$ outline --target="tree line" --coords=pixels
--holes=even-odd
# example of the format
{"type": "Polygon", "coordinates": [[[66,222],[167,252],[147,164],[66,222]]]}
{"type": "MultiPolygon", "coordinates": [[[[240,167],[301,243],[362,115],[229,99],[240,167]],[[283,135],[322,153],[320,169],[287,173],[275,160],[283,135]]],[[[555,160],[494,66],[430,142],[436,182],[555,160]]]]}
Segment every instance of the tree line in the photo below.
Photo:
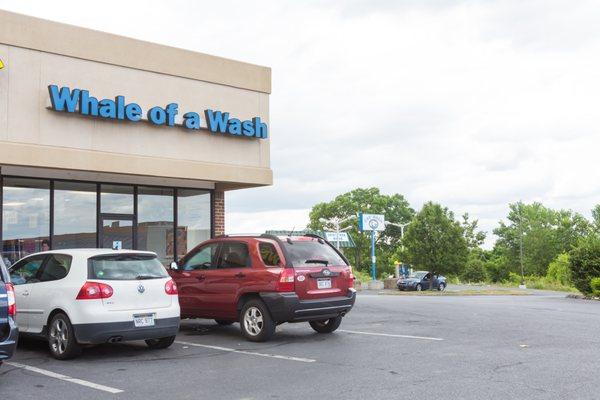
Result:
{"type": "MultiPolygon", "coordinates": [[[[458,217],[446,207],[434,202],[427,202],[417,212],[401,194],[383,195],[377,187],[356,189],[338,196],[333,201],[315,204],[311,210],[308,228],[318,230],[329,229],[320,219],[355,217],[358,213],[385,214],[386,221],[392,222],[377,237],[376,243],[378,271],[381,277],[393,274],[395,261],[410,264],[414,269],[431,271],[469,282],[511,282],[518,283],[524,278],[542,280],[567,287],[574,285],[583,293],[594,294],[597,283],[600,296],[600,204],[594,207],[591,221],[571,210],[555,210],[536,202],[528,204],[521,202],[511,203],[505,221],[500,221],[492,233],[498,238],[491,250],[482,248],[487,234],[479,229],[477,219],[473,219],[466,213],[458,217]],[[402,238],[400,225],[407,224],[402,238]]],[[[356,249],[346,249],[346,254],[359,271],[370,271],[370,239],[368,234],[359,232],[357,221],[353,220],[348,231],[357,245],[356,249]]]]}

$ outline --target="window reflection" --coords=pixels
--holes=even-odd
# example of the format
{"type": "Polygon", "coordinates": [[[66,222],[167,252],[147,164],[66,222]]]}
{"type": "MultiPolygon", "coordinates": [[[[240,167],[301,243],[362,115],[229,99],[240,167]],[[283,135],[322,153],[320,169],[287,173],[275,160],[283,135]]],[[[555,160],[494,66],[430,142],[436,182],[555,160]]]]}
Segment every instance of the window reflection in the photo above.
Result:
{"type": "Polygon", "coordinates": [[[210,197],[210,192],[201,190],[181,189],[177,191],[178,228],[177,229],[177,252],[179,257],[185,254],[199,243],[210,238],[211,234],[211,220],[210,197]]]}
{"type": "Polygon", "coordinates": [[[3,257],[11,264],[22,257],[35,252],[41,251],[43,242],[48,243],[49,237],[49,226],[50,186],[49,181],[44,180],[21,178],[4,178],[2,213],[3,257]]]}
{"type": "Polygon", "coordinates": [[[101,213],[133,214],[133,186],[101,184],[101,213]]]}
{"type": "Polygon", "coordinates": [[[78,248],[92,248],[96,247],[96,185],[88,183],[64,182],[56,181],[54,185],[54,234],[52,246],[55,249],[78,248]]]}
{"type": "Polygon", "coordinates": [[[138,249],[156,252],[160,261],[165,265],[167,265],[174,260],[173,245],[174,239],[173,235],[174,221],[173,199],[174,193],[173,189],[142,187],[138,187],[138,216],[137,239],[138,249]]]}

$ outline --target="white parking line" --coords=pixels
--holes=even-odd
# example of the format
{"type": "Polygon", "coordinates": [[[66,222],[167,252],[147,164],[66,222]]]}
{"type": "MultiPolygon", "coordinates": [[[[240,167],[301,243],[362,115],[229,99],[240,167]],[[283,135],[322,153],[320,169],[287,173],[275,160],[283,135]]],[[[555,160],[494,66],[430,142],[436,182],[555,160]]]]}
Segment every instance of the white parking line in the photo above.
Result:
{"type": "Polygon", "coordinates": [[[445,340],[442,338],[431,337],[415,336],[410,335],[390,334],[383,333],[365,332],[359,331],[343,330],[339,329],[337,331],[352,334],[358,334],[376,336],[390,337],[401,338],[418,339],[422,340],[441,341],[445,340]]]}
{"type": "Polygon", "coordinates": [[[104,391],[112,394],[116,394],[123,393],[123,390],[118,389],[106,386],[83,380],[56,373],[51,371],[46,370],[35,367],[13,362],[6,362],[6,364],[14,367],[23,369],[43,375],[53,378],[72,383],[87,387],[98,390],[104,391]]]}
{"type": "Polygon", "coordinates": [[[286,360],[293,361],[308,363],[312,363],[317,361],[315,359],[287,356],[254,352],[252,351],[242,350],[224,347],[219,346],[207,345],[190,342],[176,341],[175,343],[188,346],[200,347],[223,351],[243,354],[264,357],[286,360]]]}

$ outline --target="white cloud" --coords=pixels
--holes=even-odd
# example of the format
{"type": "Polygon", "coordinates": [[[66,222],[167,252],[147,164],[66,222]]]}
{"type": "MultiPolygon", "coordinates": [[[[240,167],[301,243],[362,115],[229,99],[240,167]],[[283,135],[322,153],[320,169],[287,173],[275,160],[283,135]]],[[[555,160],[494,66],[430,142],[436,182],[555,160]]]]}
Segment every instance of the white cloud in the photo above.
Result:
{"type": "Polygon", "coordinates": [[[600,191],[595,184],[600,177],[595,155],[600,144],[600,105],[600,39],[596,33],[600,18],[600,3],[589,1],[478,2],[474,1],[368,1],[364,0],[313,2],[272,1],[252,2],[105,2],[94,4],[72,1],[37,2],[29,1],[12,2],[0,0],[0,7],[39,16],[273,67],[273,93],[271,97],[272,163],[275,175],[274,187],[232,192],[227,195],[227,230],[240,232],[290,227],[307,219],[307,211],[315,202],[331,200],[337,194],[361,186],[380,186],[385,193],[403,193],[415,209],[428,200],[439,201],[459,214],[467,210],[488,231],[507,214],[509,201],[540,201],[552,207],[572,208],[587,215],[594,204],[600,202],[600,191]]]}

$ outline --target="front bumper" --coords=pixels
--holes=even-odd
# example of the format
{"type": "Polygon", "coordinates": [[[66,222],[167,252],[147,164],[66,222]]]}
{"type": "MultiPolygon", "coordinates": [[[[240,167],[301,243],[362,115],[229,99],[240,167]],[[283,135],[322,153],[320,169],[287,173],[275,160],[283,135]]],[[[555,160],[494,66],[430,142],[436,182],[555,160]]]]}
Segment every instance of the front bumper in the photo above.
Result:
{"type": "Polygon", "coordinates": [[[347,296],[333,297],[311,300],[300,300],[297,294],[293,292],[286,293],[268,292],[260,293],[261,298],[267,306],[273,318],[277,323],[286,322],[298,322],[316,320],[322,320],[336,317],[340,315],[348,313],[352,308],[356,299],[356,293],[355,289],[349,288],[347,296]]]}
{"type": "Polygon", "coordinates": [[[0,361],[2,361],[11,358],[13,354],[17,344],[19,332],[16,324],[13,319],[9,317],[8,320],[8,333],[4,332],[3,331],[4,335],[0,335],[0,361]]]}
{"type": "Polygon", "coordinates": [[[155,339],[174,336],[179,332],[180,319],[178,316],[173,318],[169,318],[155,319],[155,326],[138,328],[134,326],[133,321],[102,323],[81,324],[73,325],[77,342],[83,344],[99,344],[111,341],[123,341],[155,339]]]}

